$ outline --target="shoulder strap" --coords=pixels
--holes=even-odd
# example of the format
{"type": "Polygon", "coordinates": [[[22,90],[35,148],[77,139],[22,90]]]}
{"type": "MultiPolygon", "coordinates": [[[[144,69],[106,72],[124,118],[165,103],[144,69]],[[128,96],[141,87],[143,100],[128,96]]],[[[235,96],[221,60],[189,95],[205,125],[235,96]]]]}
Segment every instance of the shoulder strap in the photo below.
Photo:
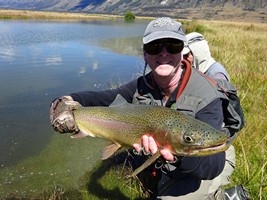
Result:
{"type": "Polygon", "coordinates": [[[237,94],[237,90],[235,86],[228,81],[223,79],[214,79],[201,72],[200,72],[210,83],[212,85],[216,88],[219,94],[223,101],[224,126],[223,128],[227,129],[230,133],[230,134],[233,139],[236,135],[236,133],[240,131],[244,126],[245,121],[243,111],[240,102],[240,100],[237,94]]]}
{"type": "Polygon", "coordinates": [[[214,79],[207,77],[207,78],[212,84],[216,84],[217,88],[217,89],[223,96],[227,97],[228,101],[228,104],[227,102],[223,103],[224,115],[224,123],[225,123],[224,127],[228,129],[232,138],[236,137],[236,133],[240,131],[244,126],[245,122],[244,115],[241,105],[240,100],[237,94],[237,88],[232,84],[229,81],[221,79],[214,79]]]}
{"type": "Polygon", "coordinates": [[[192,68],[190,63],[186,60],[182,60],[182,64],[184,68],[185,72],[183,78],[176,96],[176,100],[177,100],[186,86],[190,77],[190,76],[192,72],[192,68]]]}

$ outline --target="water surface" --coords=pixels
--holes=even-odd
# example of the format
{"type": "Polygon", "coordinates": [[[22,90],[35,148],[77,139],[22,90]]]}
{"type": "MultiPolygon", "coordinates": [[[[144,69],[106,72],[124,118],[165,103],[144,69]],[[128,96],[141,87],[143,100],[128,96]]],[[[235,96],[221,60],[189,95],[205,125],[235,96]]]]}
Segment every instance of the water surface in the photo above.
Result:
{"type": "Polygon", "coordinates": [[[142,71],[143,63],[141,49],[141,37],[148,22],[125,23],[118,21],[86,21],[76,22],[30,21],[0,21],[0,89],[1,93],[0,100],[0,151],[0,196],[5,197],[13,195],[22,197],[34,195],[47,189],[59,186],[65,187],[78,185],[79,178],[87,171],[91,169],[100,158],[101,150],[106,144],[102,139],[89,138],[78,140],[70,139],[68,135],[57,135],[50,126],[48,114],[49,105],[54,98],[77,91],[92,90],[103,90],[114,84],[123,83],[132,79],[142,71]]]}

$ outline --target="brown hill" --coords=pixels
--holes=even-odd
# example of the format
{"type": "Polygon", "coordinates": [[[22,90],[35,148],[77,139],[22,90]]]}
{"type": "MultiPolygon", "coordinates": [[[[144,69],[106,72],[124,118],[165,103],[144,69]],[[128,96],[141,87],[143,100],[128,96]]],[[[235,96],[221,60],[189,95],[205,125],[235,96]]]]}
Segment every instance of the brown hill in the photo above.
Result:
{"type": "Polygon", "coordinates": [[[135,0],[45,0],[47,1],[39,0],[1,0],[0,4],[0,8],[24,9],[35,10],[63,11],[68,12],[83,12],[90,13],[113,14],[117,14],[122,15],[129,10],[130,10],[137,15],[148,16],[169,16],[177,18],[188,19],[224,20],[237,21],[256,22],[267,23],[267,0],[151,0],[147,1],[135,0]]]}

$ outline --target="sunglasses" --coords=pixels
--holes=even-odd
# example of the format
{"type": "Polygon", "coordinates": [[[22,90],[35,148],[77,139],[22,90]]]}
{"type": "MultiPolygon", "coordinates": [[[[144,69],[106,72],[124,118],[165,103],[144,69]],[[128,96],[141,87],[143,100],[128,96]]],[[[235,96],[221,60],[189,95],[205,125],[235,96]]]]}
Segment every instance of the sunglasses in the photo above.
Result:
{"type": "Polygon", "coordinates": [[[178,53],[182,51],[184,47],[184,43],[182,41],[176,40],[169,40],[167,41],[154,41],[144,45],[143,44],[143,48],[145,52],[151,55],[154,55],[159,54],[162,50],[164,46],[169,54],[174,54],[178,53]]]}

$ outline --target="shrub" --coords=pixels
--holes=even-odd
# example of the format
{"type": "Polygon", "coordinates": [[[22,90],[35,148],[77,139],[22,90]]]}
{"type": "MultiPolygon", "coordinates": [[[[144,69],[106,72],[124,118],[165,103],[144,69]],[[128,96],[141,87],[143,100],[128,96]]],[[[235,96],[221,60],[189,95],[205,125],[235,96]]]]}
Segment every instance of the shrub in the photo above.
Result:
{"type": "Polygon", "coordinates": [[[193,32],[197,32],[203,34],[204,34],[204,32],[208,29],[205,27],[206,26],[202,24],[195,20],[191,21],[182,21],[182,22],[184,29],[185,33],[187,34],[193,32]]]}
{"type": "Polygon", "coordinates": [[[124,20],[127,22],[131,22],[135,20],[135,14],[130,11],[127,11],[124,16],[124,20]]]}

